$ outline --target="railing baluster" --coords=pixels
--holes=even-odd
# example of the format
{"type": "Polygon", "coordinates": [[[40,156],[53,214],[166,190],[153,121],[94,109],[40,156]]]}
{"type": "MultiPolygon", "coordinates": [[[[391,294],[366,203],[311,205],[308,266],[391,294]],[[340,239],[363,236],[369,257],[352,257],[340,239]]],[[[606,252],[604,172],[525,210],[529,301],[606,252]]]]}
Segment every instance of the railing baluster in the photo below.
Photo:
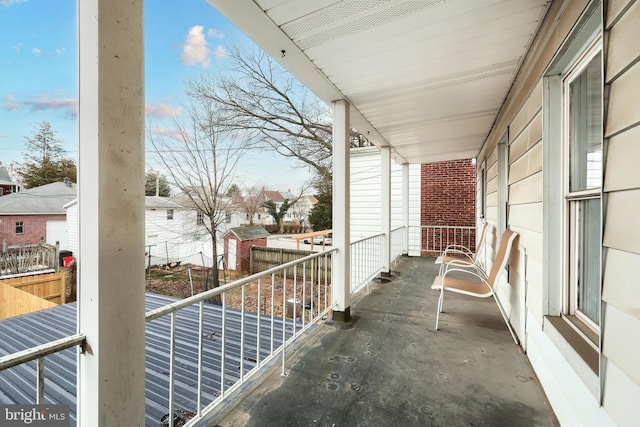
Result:
{"type": "Polygon", "coordinates": [[[275,289],[275,274],[274,272],[271,276],[271,334],[270,353],[273,354],[274,350],[274,338],[275,340],[274,331],[274,324],[275,318],[274,320],[275,315],[274,311],[275,289]]]}
{"type": "Polygon", "coordinates": [[[175,329],[176,313],[175,311],[171,313],[170,334],[170,352],[169,383],[169,427],[174,427],[174,392],[175,370],[175,329]]]}
{"type": "Polygon", "coordinates": [[[303,322],[302,327],[305,328],[306,320],[306,286],[307,288],[306,278],[307,262],[303,262],[303,276],[302,283],[303,281],[302,298],[302,320],[303,322]]]}
{"type": "Polygon", "coordinates": [[[36,404],[44,404],[45,385],[44,381],[45,381],[44,373],[45,361],[45,357],[41,357],[37,359],[37,393],[36,404]]]}
{"type": "Polygon", "coordinates": [[[199,330],[198,347],[198,374],[197,397],[197,411],[196,411],[198,418],[201,414],[202,404],[202,394],[203,372],[203,345],[204,337],[203,339],[204,331],[204,301],[199,301],[199,325],[198,332],[199,330]]]}
{"type": "Polygon", "coordinates": [[[261,290],[262,280],[258,278],[258,286],[257,317],[257,332],[256,359],[257,366],[260,367],[261,365],[261,350],[260,352],[261,346],[261,290]]]}
{"type": "Polygon", "coordinates": [[[223,400],[225,396],[225,375],[226,353],[226,293],[223,293],[221,297],[222,301],[222,321],[221,328],[222,326],[221,335],[221,356],[220,389],[220,396],[223,400]]]}
{"type": "Polygon", "coordinates": [[[282,367],[281,376],[284,377],[286,376],[285,369],[285,356],[286,340],[287,342],[286,335],[286,314],[287,306],[286,299],[287,301],[286,289],[287,281],[286,283],[287,276],[287,272],[288,271],[284,270],[283,275],[283,283],[282,290],[283,288],[282,308],[283,306],[282,313],[282,367]]]}
{"type": "Polygon", "coordinates": [[[244,370],[245,348],[245,284],[241,288],[241,320],[240,353],[240,381],[244,383],[244,370]]]}

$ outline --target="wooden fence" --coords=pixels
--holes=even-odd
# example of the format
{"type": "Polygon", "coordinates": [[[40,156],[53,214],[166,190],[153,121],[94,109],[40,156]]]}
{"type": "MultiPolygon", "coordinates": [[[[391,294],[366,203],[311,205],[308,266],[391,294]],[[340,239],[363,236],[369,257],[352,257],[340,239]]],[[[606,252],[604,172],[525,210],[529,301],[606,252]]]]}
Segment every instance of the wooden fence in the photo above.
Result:
{"type": "MultiPolygon", "coordinates": [[[[250,271],[252,275],[286,263],[297,260],[314,253],[310,251],[276,248],[252,246],[250,258],[250,271]]],[[[319,280],[324,281],[326,273],[330,279],[331,275],[331,253],[326,257],[319,257],[314,260],[307,263],[303,274],[302,267],[298,267],[296,274],[301,278],[304,273],[307,279],[312,276],[317,279],[320,274],[319,280]]],[[[292,267],[286,270],[288,278],[293,278],[294,272],[294,268],[292,267]]]]}
{"type": "Polygon", "coordinates": [[[66,285],[66,275],[64,272],[26,275],[0,279],[0,318],[14,316],[65,303],[66,285]],[[5,316],[1,316],[4,312],[5,316]]]}

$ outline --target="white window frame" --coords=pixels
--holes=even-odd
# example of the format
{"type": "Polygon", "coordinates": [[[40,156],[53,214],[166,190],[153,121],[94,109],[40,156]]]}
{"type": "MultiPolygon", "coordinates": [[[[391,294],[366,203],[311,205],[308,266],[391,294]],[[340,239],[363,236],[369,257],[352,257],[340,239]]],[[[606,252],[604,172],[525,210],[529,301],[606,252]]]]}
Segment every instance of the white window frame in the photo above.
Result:
{"type": "Polygon", "coordinates": [[[173,220],[174,218],[174,210],[172,209],[167,209],[166,212],[166,219],[169,220],[173,220]]]}
{"type": "MultiPolygon", "coordinates": [[[[580,311],[578,304],[578,268],[580,260],[577,255],[580,251],[579,247],[582,243],[577,236],[580,225],[580,207],[583,201],[599,199],[602,207],[602,179],[600,187],[581,191],[570,191],[570,180],[571,173],[570,164],[570,108],[569,89],[570,85],[586,68],[596,56],[600,55],[602,62],[602,37],[600,33],[582,52],[563,75],[562,82],[562,93],[563,185],[564,200],[563,207],[563,260],[562,315],[575,327],[588,337],[600,335],[600,325],[580,311]]],[[[602,253],[600,259],[591,261],[600,263],[600,276],[602,271],[602,253]]],[[[601,242],[602,219],[602,212],[600,212],[600,240],[601,242]]],[[[597,348],[598,342],[590,338],[591,345],[597,348]]],[[[602,153],[604,152],[603,141],[601,140],[602,153]]],[[[601,315],[599,311],[598,316],[601,322],[601,315]]],[[[597,281],[601,285],[601,278],[597,281]]],[[[602,163],[600,172],[602,175],[602,163]]]]}

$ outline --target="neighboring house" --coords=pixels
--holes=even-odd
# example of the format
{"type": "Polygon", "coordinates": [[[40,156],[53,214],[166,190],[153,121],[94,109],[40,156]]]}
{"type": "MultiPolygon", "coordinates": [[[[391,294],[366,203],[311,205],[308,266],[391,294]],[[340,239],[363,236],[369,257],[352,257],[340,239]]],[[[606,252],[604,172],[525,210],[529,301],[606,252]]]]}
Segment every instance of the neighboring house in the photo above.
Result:
{"type": "MultiPolygon", "coordinates": [[[[210,234],[205,226],[207,219],[192,203],[189,198],[181,194],[168,199],[181,207],[176,211],[175,236],[173,242],[179,249],[179,260],[184,263],[190,263],[209,266],[213,266],[213,251],[210,234]]],[[[218,264],[219,266],[224,253],[223,236],[230,227],[237,227],[247,223],[245,217],[230,200],[223,199],[220,204],[226,208],[217,215],[225,216],[217,228],[217,244],[218,264]]]]}
{"type": "Polygon", "coordinates": [[[0,240],[6,240],[8,245],[17,245],[37,243],[43,240],[47,243],[52,244],[59,242],[61,249],[67,249],[68,246],[65,205],[76,198],[77,185],[70,182],[56,182],[6,195],[0,198],[0,240]]]}
{"type": "Polygon", "coordinates": [[[271,234],[260,226],[244,226],[242,227],[235,227],[228,230],[224,235],[224,239],[225,261],[228,269],[246,272],[250,272],[250,257],[251,246],[267,247],[267,237],[271,234]]]}
{"type": "Polygon", "coordinates": [[[0,162],[0,196],[2,196],[13,193],[20,191],[20,184],[14,183],[9,172],[8,168],[0,162]]]}
{"type": "Polygon", "coordinates": [[[308,220],[309,214],[313,208],[318,202],[317,198],[312,195],[303,195],[292,205],[285,216],[285,221],[296,221],[300,223],[302,227],[307,227],[310,225],[308,220]]]}
{"type": "MultiPolygon", "coordinates": [[[[212,253],[212,248],[210,236],[204,225],[205,217],[194,208],[190,208],[188,199],[180,196],[170,198],[155,196],[145,196],[145,240],[147,260],[151,265],[162,265],[179,262],[209,266],[213,266],[212,253]]],[[[76,252],[78,243],[77,226],[77,199],[65,205],[68,223],[69,250],[76,252]]],[[[244,218],[242,214],[230,210],[224,213],[225,219],[218,230],[218,252],[220,257],[223,253],[222,236],[228,228],[244,224],[244,218]]]]}
{"type": "MultiPolygon", "coordinates": [[[[380,191],[381,183],[382,156],[379,148],[375,147],[351,148],[350,155],[351,174],[350,181],[350,203],[351,241],[362,239],[382,232],[382,196],[380,191]]],[[[420,220],[421,210],[421,165],[411,163],[408,167],[409,180],[408,209],[410,232],[409,255],[420,255],[418,248],[420,243],[418,230],[421,224],[420,220]]],[[[402,166],[392,162],[391,169],[391,228],[402,226],[402,166]]]]}

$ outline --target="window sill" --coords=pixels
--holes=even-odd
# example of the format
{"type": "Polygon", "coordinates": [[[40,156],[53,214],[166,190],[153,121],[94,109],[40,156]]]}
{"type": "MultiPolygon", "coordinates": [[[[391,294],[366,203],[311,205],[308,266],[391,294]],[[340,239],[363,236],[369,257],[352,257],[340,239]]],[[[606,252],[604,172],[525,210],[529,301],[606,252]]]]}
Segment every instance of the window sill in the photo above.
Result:
{"type": "Polygon", "coordinates": [[[598,397],[599,383],[599,352],[571,325],[564,319],[559,316],[545,316],[543,329],[562,355],[578,376],[584,383],[594,396],[598,397]]]}
{"type": "Polygon", "coordinates": [[[599,362],[598,351],[592,347],[593,337],[587,337],[592,341],[591,343],[586,341],[585,337],[578,332],[566,321],[559,316],[545,316],[545,325],[549,323],[566,342],[577,354],[592,371],[594,374],[598,375],[599,367],[599,362]]]}

